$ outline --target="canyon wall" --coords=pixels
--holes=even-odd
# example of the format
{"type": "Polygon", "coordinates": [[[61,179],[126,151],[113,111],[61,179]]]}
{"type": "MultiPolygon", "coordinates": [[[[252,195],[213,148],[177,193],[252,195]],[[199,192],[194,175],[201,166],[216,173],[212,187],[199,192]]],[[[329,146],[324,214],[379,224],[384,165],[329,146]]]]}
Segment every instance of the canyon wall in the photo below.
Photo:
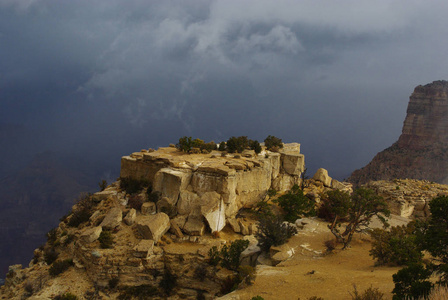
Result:
{"type": "Polygon", "coordinates": [[[377,154],[370,163],[361,169],[354,171],[348,180],[355,184],[362,184],[374,180],[389,180],[397,178],[423,179],[440,183],[448,183],[448,81],[434,81],[433,83],[416,87],[410,98],[407,110],[407,115],[404,122],[402,132],[397,142],[390,147],[377,154]]]}

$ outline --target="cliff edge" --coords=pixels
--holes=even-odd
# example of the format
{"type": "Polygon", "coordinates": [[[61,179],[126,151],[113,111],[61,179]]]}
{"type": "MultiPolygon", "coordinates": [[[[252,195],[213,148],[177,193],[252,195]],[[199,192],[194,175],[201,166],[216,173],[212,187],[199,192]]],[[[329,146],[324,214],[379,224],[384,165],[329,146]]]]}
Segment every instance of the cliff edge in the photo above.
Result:
{"type": "Polygon", "coordinates": [[[357,185],[366,183],[372,180],[389,180],[397,178],[423,179],[440,183],[448,183],[448,176],[446,172],[448,166],[448,81],[435,81],[429,84],[417,86],[411,96],[407,110],[407,115],[404,122],[402,132],[397,142],[390,147],[377,154],[369,164],[362,168],[353,172],[348,181],[357,185]]]}

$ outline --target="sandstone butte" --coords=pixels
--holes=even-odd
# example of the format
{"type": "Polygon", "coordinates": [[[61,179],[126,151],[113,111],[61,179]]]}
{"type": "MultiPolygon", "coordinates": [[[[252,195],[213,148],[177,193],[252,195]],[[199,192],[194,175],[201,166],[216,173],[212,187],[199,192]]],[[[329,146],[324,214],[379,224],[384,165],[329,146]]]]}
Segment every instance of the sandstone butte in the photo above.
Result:
{"type": "Polygon", "coordinates": [[[377,154],[369,164],[362,168],[353,172],[348,180],[356,185],[366,183],[371,180],[390,180],[398,178],[408,178],[434,181],[440,183],[448,183],[448,176],[447,172],[448,166],[448,81],[435,81],[429,84],[417,86],[410,97],[406,117],[404,121],[402,132],[397,142],[388,148],[377,154]]]}

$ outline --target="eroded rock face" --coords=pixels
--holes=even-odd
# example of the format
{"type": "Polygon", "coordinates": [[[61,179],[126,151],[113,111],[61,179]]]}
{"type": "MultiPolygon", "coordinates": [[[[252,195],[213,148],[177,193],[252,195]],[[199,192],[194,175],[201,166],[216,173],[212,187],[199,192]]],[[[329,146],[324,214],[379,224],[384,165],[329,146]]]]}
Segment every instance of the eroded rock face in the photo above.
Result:
{"type": "Polygon", "coordinates": [[[448,168],[448,81],[436,81],[424,86],[417,86],[410,98],[401,136],[392,146],[377,154],[370,163],[363,168],[353,172],[349,181],[355,184],[362,184],[372,180],[389,180],[397,178],[403,178],[424,179],[441,183],[448,183],[448,176],[446,172],[448,168]]]}
{"type": "MultiPolygon", "coordinates": [[[[257,155],[252,151],[247,151],[241,155],[233,155],[221,156],[220,152],[208,154],[189,154],[183,153],[174,148],[162,148],[154,152],[139,152],[122,158],[121,177],[144,178],[152,182],[153,190],[160,193],[163,200],[171,205],[169,211],[174,211],[178,215],[184,215],[188,221],[186,227],[179,227],[187,231],[193,232],[197,235],[201,235],[204,229],[201,224],[205,219],[211,232],[219,231],[224,227],[227,218],[233,218],[242,207],[251,207],[263,197],[269,188],[273,188],[280,192],[289,190],[293,185],[301,182],[300,176],[304,169],[304,155],[300,154],[300,144],[292,143],[284,146],[279,153],[267,152],[257,155]],[[211,197],[204,201],[204,195],[212,195],[208,193],[214,193],[217,197],[211,197]]],[[[157,203],[157,211],[162,211],[157,203]]],[[[170,214],[171,218],[175,216],[170,214]]]]}
{"type": "Polygon", "coordinates": [[[143,239],[153,240],[154,242],[158,242],[163,235],[169,230],[170,226],[170,220],[167,214],[162,212],[154,215],[145,216],[137,221],[137,228],[140,234],[142,235],[143,239]]]}

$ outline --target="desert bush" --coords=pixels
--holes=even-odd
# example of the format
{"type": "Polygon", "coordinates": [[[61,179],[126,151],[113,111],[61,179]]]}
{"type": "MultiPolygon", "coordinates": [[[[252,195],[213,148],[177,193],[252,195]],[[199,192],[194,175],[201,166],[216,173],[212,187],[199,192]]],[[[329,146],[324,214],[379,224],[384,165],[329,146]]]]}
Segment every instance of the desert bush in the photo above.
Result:
{"type": "Polygon", "coordinates": [[[252,296],[251,300],[264,300],[264,298],[258,295],[253,297],[252,296]]]}
{"type": "Polygon", "coordinates": [[[159,286],[163,291],[166,296],[171,295],[171,294],[173,290],[176,286],[177,282],[177,277],[169,268],[165,268],[164,273],[162,279],[159,283],[159,286]]]}
{"type": "Polygon", "coordinates": [[[100,190],[100,191],[104,191],[106,189],[107,185],[108,185],[106,180],[102,179],[104,180],[102,180],[98,183],[100,190]]]}
{"type": "Polygon", "coordinates": [[[274,136],[269,135],[264,141],[264,142],[266,149],[274,152],[278,152],[279,149],[284,147],[283,146],[282,139],[278,138],[274,136]],[[274,151],[275,150],[277,151],[274,151]]]}
{"type": "Polygon", "coordinates": [[[155,203],[160,200],[161,197],[161,193],[156,191],[153,191],[147,195],[148,202],[153,202],[155,203]]]}
{"type": "Polygon", "coordinates": [[[353,285],[354,289],[353,293],[350,293],[352,300],[381,300],[385,299],[384,293],[383,293],[377,288],[373,288],[372,286],[367,289],[362,293],[360,293],[357,289],[356,285],[353,285]]]}
{"type": "Polygon", "coordinates": [[[239,266],[238,270],[238,274],[242,282],[244,281],[245,283],[249,285],[253,284],[253,280],[255,279],[255,270],[252,266],[246,265],[242,265],[244,266],[239,266]]]}
{"type": "Polygon", "coordinates": [[[244,151],[245,149],[249,147],[249,141],[247,137],[248,136],[242,136],[238,137],[231,137],[226,143],[227,150],[229,153],[233,153],[237,152],[240,153],[244,151]]]}
{"type": "Polygon", "coordinates": [[[335,250],[337,245],[337,241],[334,239],[329,239],[331,240],[326,240],[324,243],[325,248],[326,246],[326,251],[327,253],[331,253],[335,250]]]}
{"type": "Polygon", "coordinates": [[[106,249],[113,248],[114,240],[114,238],[111,232],[109,231],[103,230],[100,235],[98,239],[99,243],[100,241],[100,246],[102,249],[106,249]]]}
{"type": "Polygon", "coordinates": [[[53,247],[49,247],[51,248],[46,248],[44,251],[44,261],[48,264],[46,265],[50,265],[58,258],[59,254],[53,247]]]}
{"type": "Polygon", "coordinates": [[[236,240],[232,242],[231,242],[230,246],[226,245],[223,246],[220,252],[221,262],[221,266],[227,268],[227,269],[237,271],[239,266],[240,266],[240,256],[243,251],[247,248],[249,244],[249,240],[243,240],[239,239],[241,240],[236,240]]]}
{"type": "Polygon", "coordinates": [[[93,210],[96,205],[95,201],[93,199],[92,195],[88,194],[86,195],[82,195],[72,211],[70,218],[68,222],[68,226],[73,227],[77,227],[83,223],[88,221],[93,212],[93,210]]]}
{"type": "Polygon", "coordinates": [[[370,251],[370,255],[375,259],[377,265],[382,265],[386,264],[393,265],[406,265],[421,262],[423,255],[419,246],[416,241],[415,228],[415,223],[411,222],[406,226],[395,226],[390,228],[390,230],[386,230],[377,228],[372,230],[370,234],[372,238],[372,248],[370,251]]]}
{"type": "Polygon", "coordinates": [[[129,207],[134,209],[138,211],[141,211],[141,208],[143,204],[143,200],[140,195],[135,194],[131,196],[130,197],[128,201],[128,205],[129,207]]]}
{"type": "Polygon", "coordinates": [[[120,293],[118,297],[119,300],[128,300],[137,299],[141,300],[150,299],[152,295],[153,296],[156,296],[158,293],[158,289],[155,287],[149,284],[142,284],[144,285],[121,287],[120,289],[120,293]]]}
{"type": "Polygon", "coordinates": [[[221,151],[226,151],[227,149],[226,142],[223,141],[220,143],[219,144],[218,150],[221,151]]]}
{"type": "Polygon", "coordinates": [[[54,300],[78,300],[78,297],[75,295],[71,293],[68,292],[63,294],[53,297],[55,298],[51,298],[54,300]]]}
{"type": "Polygon", "coordinates": [[[255,236],[259,242],[259,245],[262,250],[267,251],[269,250],[271,246],[276,246],[281,245],[287,242],[290,237],[297,233],[297,229],[295,226],[291,226],[289,223],[285,223],[282,219],[276,216],[262,215],[259,220],[258,230],[255,236]]]}
{"type": "Polygon", "coordinates": [[[260,153],[262,149],[260,143],[256,140],[249,140],[249,146],[251,150],[254,150],[256,154],[259,154],[260,153]]]}
{"type": "Polygon", "coordinates": [[[55,261],[51,266],[49,270],[49,274],[54,277],[64,272],[73,265],[73,263],[72,259],[67,259],[65,260],[59,261],[55,261]]]}
{"type": "Polygon", "coordinates": [[[208,263],[213,266],[217,266],[219,263],[221,259],[220,255],[220,251],[218,250],[217,246],[214,246],[209,249],[208,256],[209,256],[208,263]]]}
{"type": "Polygon", "coordinates": [[[274,200],[282,209],[285,220],[289,222],[294,223],[298,219],[305,216],[316,216],[315,202],[304,195],[303,192],[298,185],[294,185],[290,191],[285,194],[274,200]]]}
{"type": "Polygon", "coordinates": [[[417,299],[421,297],[427,298],[428,294],[429,294],[433,284],[428,280],[432,273],[432,271],[420,264],[413,264],[400,270],[395,274],[393,275],[393,279],[395,286],[392,292],[394,296],[393,297],[394,300],[405,299],[417,299]]]}
{"type": "Polygon", "coordinates": [[[52,228],[46,235],[47,239],[47,242],[51,247],[52,245],[53,247],[57,240],[57,228],[52,228]]]}
{"type": "Polygon", "coordinates": [[[146,179],[143,178],[139,179],[135,179],[131,177],[120,177],[120,187],[121,189],[126,191],[126,193],[131,195],[139,192],[150,185],[150,182],[146,179]]]}

